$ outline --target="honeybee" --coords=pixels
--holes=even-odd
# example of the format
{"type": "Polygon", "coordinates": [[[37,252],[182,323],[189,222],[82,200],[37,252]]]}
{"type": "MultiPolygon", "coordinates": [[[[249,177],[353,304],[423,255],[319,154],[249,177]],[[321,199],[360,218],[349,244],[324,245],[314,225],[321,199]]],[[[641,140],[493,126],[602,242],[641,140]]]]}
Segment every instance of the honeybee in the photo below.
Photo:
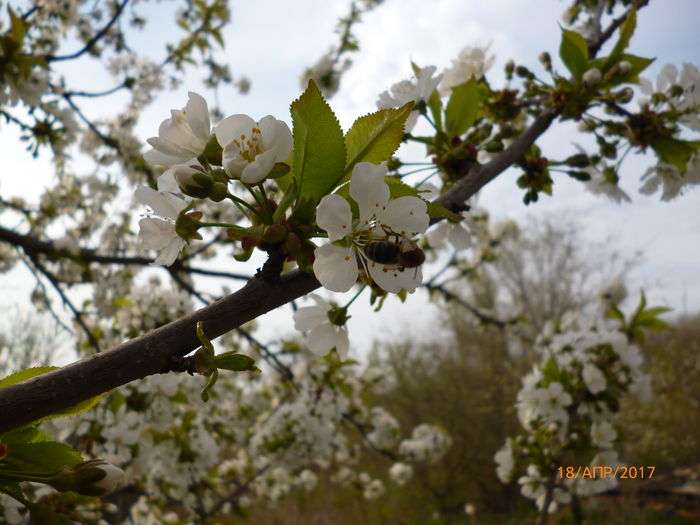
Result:
{"type": "Polygon", "coordinates": [[[413,241],[402,241],[398,243],[387,240],[373,241],[364,246],[363,250],[368,259],[377,263],[387,265],[395,265],[401,268],[417,268],[423,264],[425,260],[425,255],[422,249],[417,246],[413,241]]]}

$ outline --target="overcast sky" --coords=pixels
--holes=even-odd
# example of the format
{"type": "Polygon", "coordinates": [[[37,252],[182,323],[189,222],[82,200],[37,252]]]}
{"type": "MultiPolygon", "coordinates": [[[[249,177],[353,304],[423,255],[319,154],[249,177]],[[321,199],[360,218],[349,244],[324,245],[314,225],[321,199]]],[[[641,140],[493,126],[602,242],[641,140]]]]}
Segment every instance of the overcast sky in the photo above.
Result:
{"type": "MultiPolygon", "coordinates": [[[[536,68],[538,52],[548,49],[555,57],[559,41],[559,19],[566,3],[555,0],[389,0],[367,16],[357,30],[361,49],[332,104],[346,130],[355,118],[374,109],[377,94],[410,74],[410,59],[420,64],[446,66],[464,45],[490,42],[498,60],[489,78],[501,79],[502,64],[509,58],[536,68]]],[[[555,179],[554,196],[527,207],[522,203],[522,191],[515,186],[516,171],[508,171],[483,191],[479,201],[497,218],[510,218],[522,221],[529,217],[562,214],[577,219],[587,238],[600,241],[615,236],[620,251],[630,258],[643,251],[643,262],[631,277],[634,288],[644,286],[653,300],[681,312],[700,309],[700,281],[697,276],[700,260],[700,190],[692,191],[669,203],[638,194],[639,179],[650,159],[628,159],[623,170],[621,186],[632,196],[633,203],[618,205],[583,192],[582,186],[563,175],[555,179]]],[[[299,95],[299,75],[336,40],[333,30],[337,20],[349,7],[345,0],[232,0],[233,22],[226,32],[226,59],[235,74],[247,76],[252,82],[252,90],[246,97],[231,90],[224,90],[221,103],[225,113],[246,113],[256,118],[271,114],[289,121],[288,104],[299,95]]],[[[641,14],[632,49],[635,54],[658,57],[648,76],[653,76],[664,63],[700,62],[697,0],[656,0],[641,14]]],[[[350,321],[351,341],[357,350],[367,350],[376,338],[385,339],[409,332],[422,338],[435,332],[436,310],[419,291],[403,306],[392,298],[381,314],[373,314],[366,305],[355,303],[350,321]]],[[[17,146],[17,133],[5,125],[0,136],[0,150],[4,163],[0,186],[4,198],[13,193],[33,197],[48,183],[49,164],[44,156],[37,163],[17,146]]],[[[138,131],[143,139],[156,134],[159,122],[168,115],[169,109],[183,107],[187,90],[203,91],[198,73],[193,70],[180,90],[165,93],[144,112],[138,131]]],[[[147,8],[158,16],[147,33],[137,36],[134,48],[152,49],[155,56],[162,54],[162,39],[173,39],[170,19],[155,12],[168,9],[161,2],[147,8]]],[[[562,158],[572,151],[576,133],[569,127],[556,124],[541,140],[546,155],[562,158]]],[[[3,303],[26,303],[33,281],[21,270],[0,277],[0,289],[8,292],[3,303]]],[[[292,329],[291,311],[285,308],[259,319],[261,337],[268,338],[292,329]]],[[[82,89],[103,88],[110,83],[99,68],[82,65],[69,70],[82,89]]],[[[92,117],[120,108],[119,96],[85,107],[92,117]]],[[[405,150],[406,158],[420,160],[420,150],[405,150]]],[[[220,283],[205,281],[201,284],[216,291],[220,283]]]]}

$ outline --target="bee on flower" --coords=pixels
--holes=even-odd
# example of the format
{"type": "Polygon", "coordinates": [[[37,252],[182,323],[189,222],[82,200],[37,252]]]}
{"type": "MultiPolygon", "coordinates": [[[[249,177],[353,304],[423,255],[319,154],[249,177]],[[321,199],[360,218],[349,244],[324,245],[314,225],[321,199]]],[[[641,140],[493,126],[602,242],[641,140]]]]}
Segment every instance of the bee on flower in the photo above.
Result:
{"type": "Polygon", "coordinates": [[[326,289],[337,292],[346,292],[356,283],[361,272],[386,292],[397,293],[403,289],[412,293],[422,281],[422,265],[426,257],[414,241],[416,236],[425,232],[429,224],[426,202],[416,196],[404,196],[391,199],[389,187],[383,178],[388,174],[385,166],[362,162],[354,167],[349,185],[349,194],[357,209],[357,216],[353,216],[351,201],[338,194],[327,195],[320,202],[316,211],[316,220],[319,227],[327,232],[329,243],[315,249],[314,274],[326,289]]]}

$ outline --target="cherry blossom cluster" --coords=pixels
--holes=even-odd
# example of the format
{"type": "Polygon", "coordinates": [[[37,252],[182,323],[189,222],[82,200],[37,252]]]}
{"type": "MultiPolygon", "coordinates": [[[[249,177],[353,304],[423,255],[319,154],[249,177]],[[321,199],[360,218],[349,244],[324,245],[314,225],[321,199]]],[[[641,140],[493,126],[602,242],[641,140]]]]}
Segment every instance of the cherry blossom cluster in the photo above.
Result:
{"type": "Polygon", "coordinates": [[[498,478],[505,483],[516,481],[520,486],[522,495],[534,501],[540,510],[552,512],[560,505],[570,503],[572,495],[586,496],[603,492],[615,486],[616,480],[611,477],[560,479],[555,476],[557,465],[566,464],[615,467],[621,463],[615,448],[618,441],[615,419],[623,396],[633,394],[648,402],[651,395],[649,376],[642,371],[643,359],[626,326],[619,321],[598,315],[586,316],[579,313],[567,316],[556,326],[550,323],[534,346],[540,360],[525,378],[516,402],[518,418],[524,430],[522,434],[508,440],[495,456],[498,478]]]}
{"type": "MultiPolygon", "coordinates": [[[[250,378],[224,374],[217,384],[213,399],[206,404],[200,399],[201,382],[197,377],[161,374],[115,391],[98,407],[75,418],[55,421],[51,426],[59,439],[83,444],[85,451],[123,469],[126,477],[122,485],[142,493],[128,514],[137,523],[159,523],[197,508],[211,516],[236,512],[260,501],[275,502],[299,490],[312,491],[323,474],[344,486],[353,487],[367,499],[375,499],[387,491],[387,482],[356,468],[366,450],[379,450],[401,459],[389,468],[385,475],[399,486],[410,478],[414,463],[434,461],[447,451],[450,441],[444,432],[430,425],[420,425],[405,437],[397,420],[382,407],[368,405],[366,401],[388,373],[378,369],[362,371],[355,365],[329,357],[320,360],[304,352],[295,354],[291,366],[293,383],[274,373],[250,378]],[[345,422],[351,416],[366,433],[358,443],[355,429],[345,422]],[[171,502],[181,502],[175,509],[171,502]]],[[[114,322],[99,325],[107,340],[116,342],[148,330],[191,311],[192,305],[186,295],[165,288],[157,279],[121,292],[118,276],[112,276],[113,290],[100,300],[100,306],[114,322]]],[[[113,520],[111,504],[92,501],[86,501],[76,510],[82,523],[98,523],[101,518],[113,520]]],[[[0,503],[9,523],[21,523],[26,511],[5,498],[0,503]]],[[[225,348],[243,344],[240,340],[230,335],[219,343],[225,348]]],[[[42,486],[36,496],[57,495],[52,489],[42,486]]]]}

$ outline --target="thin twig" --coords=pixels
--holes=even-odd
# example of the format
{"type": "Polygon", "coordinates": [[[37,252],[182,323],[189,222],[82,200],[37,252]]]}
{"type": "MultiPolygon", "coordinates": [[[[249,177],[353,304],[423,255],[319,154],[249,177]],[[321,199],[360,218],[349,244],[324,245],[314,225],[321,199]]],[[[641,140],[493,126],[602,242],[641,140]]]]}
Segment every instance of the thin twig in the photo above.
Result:
{"type": "Polygon", "coordinates": [[[83,48],[73,53],[57,56],[49,55],[45,57],[47,62],[51,62],[71,60],[78,58],[85,53],[90,51],[99,41],[100,39],[104,37],[121,15],[129,0],[123,0],[117,7],[114,14],[105,26],[94,35],[91,39],[87,41],[83,48]]]}

